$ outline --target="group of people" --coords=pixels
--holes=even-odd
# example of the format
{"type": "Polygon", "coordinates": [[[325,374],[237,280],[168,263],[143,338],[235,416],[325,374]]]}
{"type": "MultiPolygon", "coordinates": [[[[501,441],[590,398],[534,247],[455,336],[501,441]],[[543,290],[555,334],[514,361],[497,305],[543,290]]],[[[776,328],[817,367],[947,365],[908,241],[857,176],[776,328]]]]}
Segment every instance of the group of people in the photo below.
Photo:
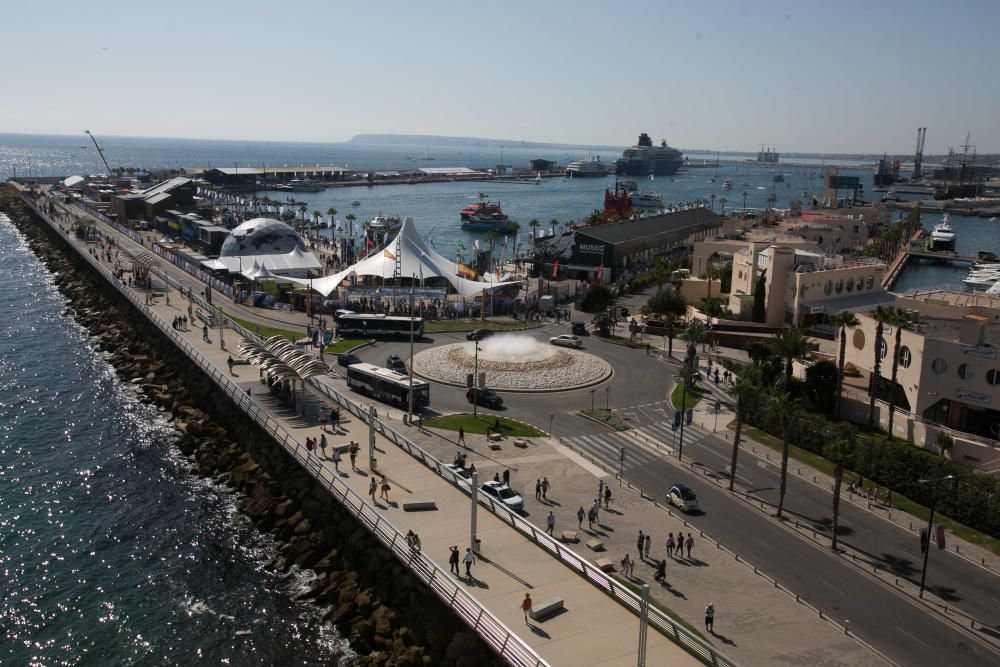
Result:
{"type": "MultiPolygon", "coordinates": [[[[666,555],[675,558],[684,558],[685,548],[687,552],[687,559],[691,560],[691,554],[694,542],[693,535],[689,531],[685,539],[683,532],[678,532],[676,538],[671,531],[665,541],[666,555]]],[[[636,542],[636,546],[639,560],[644,561],[649,560],[652,546],[652,536],[640,529],[636,542]]],[[[666,558],[654,560],[656,569],[654,580],[658,583],[663,583],[666,576],[666,558]]],[[[621,560],[623,574],[631,577],[634,571],[635,562],[627,552],[621,560]]]]}
{"type": "Polygon", "coordinates": [[[188,318],[185,316],[174,316],[172,323],[172,327],[174,330],[185,331],[189,330],[188,323],[188,318]]]}
{"type": "Polygon", "coordinates": [[[849,493],[857,494],[866,499],[869,507],[873,504],[883,503],[890,508],[892,507],[892,491],[888,488],[885,489],[884,493],[876,486],[865,487],[862,479],[859,478],[852,481],[848,488],[849,493]]]}

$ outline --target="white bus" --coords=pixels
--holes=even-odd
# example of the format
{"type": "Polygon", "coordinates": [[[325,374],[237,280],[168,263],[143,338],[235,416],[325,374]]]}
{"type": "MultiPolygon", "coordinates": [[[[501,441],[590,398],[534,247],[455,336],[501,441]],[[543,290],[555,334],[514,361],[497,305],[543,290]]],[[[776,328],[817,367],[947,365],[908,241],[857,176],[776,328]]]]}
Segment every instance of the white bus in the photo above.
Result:
{"type": "Polygon", "coordinates": [[[382,314],[365,314],[351,313],[337,316],[335,322],[339,337],[346,337],[354,335],[369,336],[409,336],[412,325],[414,336],[418,338],[424,336],[423,319],[418,317],[389,316],[382,314]]]}
{"type": "MultiPolygon", "coordinates": [[[[409,402],[409,376],[367,363],[356,363],[347,368],[347,386],[353,390],[399,407],[407,407],[409,402]]],[[[429,394],[430,386],[427,381],[414,378],[413,382],[414,402],[414,409],[421,409],[429,404],[429,394]]]]}

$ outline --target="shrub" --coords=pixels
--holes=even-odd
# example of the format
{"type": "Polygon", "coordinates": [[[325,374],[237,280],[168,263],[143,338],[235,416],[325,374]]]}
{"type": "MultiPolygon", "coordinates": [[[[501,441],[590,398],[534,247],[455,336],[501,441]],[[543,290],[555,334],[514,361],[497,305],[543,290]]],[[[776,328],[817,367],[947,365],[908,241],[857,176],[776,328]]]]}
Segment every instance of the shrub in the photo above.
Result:
{"type": "Polygon", "coordinates": [[[614,298],[611,289],[603,285],[597,284],[589,287],[585,296],[581,299],[580,306],[583,311],[588,312],[592,312],[604,310],[611,302],[614,298]]]}

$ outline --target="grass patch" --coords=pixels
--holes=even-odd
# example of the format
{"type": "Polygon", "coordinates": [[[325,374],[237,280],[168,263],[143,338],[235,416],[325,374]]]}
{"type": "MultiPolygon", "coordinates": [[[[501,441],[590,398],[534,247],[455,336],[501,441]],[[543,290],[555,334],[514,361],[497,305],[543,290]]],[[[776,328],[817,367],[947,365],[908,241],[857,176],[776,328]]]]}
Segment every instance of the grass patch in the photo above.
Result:
{"type": "Polygon", "coordinates": [[[367,342],[365,339],[354,339],[351,338],[338,340],[325,348],[325,352],[328,353],[337,354],[346,352],[352,348],[367,342]]]}
{"type": "Polygon", "coordinates": [[[533,329],[541,326],[541,323],[530,323],[526,326],[522,323],[502,321],[460,320],[425,321],[424,326],[425,333],[460,331],[471,331],[476,329],[513,330],[533,329]]]}
{"type": "Polygon", "coordinates": [[[624,431],[632,429],[625,421],[612,410],[602,409],[596,409],[594,410],[583,410],[578,414],[594,419],[611,428],[617,431],[624,431]]]}
{"type": "MultiPolygon", "coordinates": [[[[888,441],[888,436],[887,432],[877,427],[866,424],[854,424],[859,434],[868,436],[877,441],[888,441]]],[[[897,436],[893,436],[893,441],[899,444],[913,446],[910,442],[897,436]]]]}
{"type": "Polygon", "coordinates": [[[274,336],[282,336],[294,342],[306,337],[305,331],[298,332],[290,330],[257,323],[235,317],[227,313],[226,317],[235,322],[249,331],[257,333],[264,338],[268,338],[274,336]]]}
{"type": "MultiPolygon", "coordinates": [[[[684,399],[684,409],[694,408],[706,394],[704,391],[697,386],[688,389],[684,399]]],[[[671,400],[672,404],[675,409],[681,409],[682,385],[678,384],[671,393],[671,400]]]]}
{"type": "MultiPolygon", "coordinates": [[[[678,615],[671,609],[657,599],[650,595],[649,601],[651,605],[660,611],[686,629],[692,634],[711,645],[711,641],[702,634],[697,628],[686,621],[678,615]]],[[[641,590],[639,586],[626,579],[616,574],[611,577],[624,587],[641,597],[641,590]]]]}
{"type": "MultiPolygon", "coordinates": [[[[1000,555],[1000,539],[994,538],[936,512],[935,519],[956,536],[987,549],[995,554],[1000,555]]],[[[812,452],[790,445],[790,458],[813,468],[832,477],[834,473],[834,465],[826,459],[812,452]]],[[[929,509],[894,491],[892,495],[892,504],[894,508],[911,515],[925,522],[929,517],[929,509]]],[[[755,441],[780,453],[781,449],[781,440],[754,427],[744,424],[742,428],[744,434],[755,441]]],[[[860,477],[852,471],[845,470],[843,483],[846,491],[846,486],[860,477]]],[[[865,488],[872,486],[871,482],[866,482],[865,488]]],[[[734,428],[736,424],[732,423],[729,428],[734,428]]]]}
{"type": "Polygon", "coordinates": [[[486,435],[488,428],[491,432],[495,423],[499,419],[501,434],[513,437],[540,437],[545,434],[528,424],[489,414],[482,414],[475,416],[470,413],[460,413],[460,414],[437,417],[425,420],[423,426],[445,430],[458,431],[461,426],[467,434],[477,434],[486,435]]]}

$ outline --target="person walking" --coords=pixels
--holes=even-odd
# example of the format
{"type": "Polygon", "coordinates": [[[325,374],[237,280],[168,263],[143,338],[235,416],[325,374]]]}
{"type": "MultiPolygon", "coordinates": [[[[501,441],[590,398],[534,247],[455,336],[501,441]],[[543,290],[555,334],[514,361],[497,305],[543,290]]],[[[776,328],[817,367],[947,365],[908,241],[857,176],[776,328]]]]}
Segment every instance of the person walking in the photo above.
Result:
{"type": "Polygon", "coordinates": [[[542,488],[540,479],[536,479],[535,496],[536,500],[541,500],[541,496],[542,488]]]}
{"type": "Polygon", "coordinates": [[[352,440],[349,447],[349,454],[351,465],[352,470],[357,470],[356,465],[356,461],[359,451],[360,447],[357,442],[352,440]]]}
{"type": "Polygon", "coordinates": [[[207,324],[203,326],[203,341],[208,342],[209,340],[208,332],[208,328],[207,324]]]}
{"type": "Polygon", "coordinates": [[[691,552],[694,542],[693,537],[689,531],[686,538],[685,545],[687,552],[687,558],[690,559],[691,557],[691,552]]]}
{"type": "Polygon", "coordinates": [[[500,485],[501,482],[500,477],[498,472],[495,472],[495,474],[493,480],[495,484],[500,485]]]}
{"type": "Polygon", "coordinates": [[[231,355],[230,355],[227,360],[227,364],[230,375],[234,374],[233,373],[233,369],[234,361],[231,355]]]}
{"type": "Polygon", "coordinates": [[[418,534],[414,533],[413,536],[413,549],[418,553],[420,552],[422,547],[420,538],[418,534]]]}
{"type": "Polygon", "coordinates": [[[626,576],[630,576],[631,567],[633,566],[630,556],[628,552],[626,552],[621,560],[622,574],[626,576]]]}
{"type": "Polygon", "coordinates": [[[471,580],[472,578],[471,572],[471,568],[475,561],[475,558],[473,553],[471,547],[466,550],[464,557],[464,561],[466,573],[466,577],[471,580]]]}
{"type": "Polygon", "coordinates": [[[327,444],[327,440],[325,434],[321,433],[321,436],[319,442],[319,446],[323,457],[326,457],[325,451],[327,444]]]}
{"type": "Polygon", "coordinates": [[[674,548],[675,544],[673,533],[669,533],[665,544],[667,553],[669,556],[673,557],[674,548]]]}
{"type": "Polygon", "coordinates": [[[450,571],[455,573],[457,577],[460,575],[459,566],[459,560],[460,556],[458,546],[454,545],[450,547],[449,563],[450,567],[450,571]]]}
{"type": "Polygon", "coordinates": [[[593,531],[594,524],[596,520],[596,515],[593,506],[588,512],[589,529],[593,531]]]}
{"type": "Polygon", "coordinates": [[[458,443],[464,447],[466,446],[464,426],[460,426],[459,431],[458,439],[458,443]]]}
{"type": "Polygon", "coordinates": [[[532,609],[532,601],[530,595],[530,593],[526,593],[524,599],[521,604],[521,610],[523,611],[524,617],[526,624],[530,624],[528,620],[528,616],[532,609]]]}
{"type": "Polygon", "coordinates": [[[705,609],[705,627],[707,631],[714,635],[714,618],[715,614],[714,603],[710,602],[705,609]]]}
{"type": "Polygon", "coordinates": [[[609,510],[609,506],[612,494],[611,491],[610,486],[604,486],[604,494],[605,508],[609,510]]]}
{"type": "Polygon", "coordinates": [[[636,545],[637,545],[638,558],[643,560],[643,551],[645,543],[645,536],[644,532],[640,529],[637,539],[636,545]]]}
{"type": "Polygon", "coordinates": [[[577,513],[578,523],[578,528],[582,530],[582,522],[586,516],[583,508],[580,506],[577,513]]]}
{"type": "Polygon", "coordinates": [[[675,551],[682,559],[684,556],[684,537],[682,532],[678,532],[675,549],[675,551]]]}
{"type": "Polygon", "coordinates": [[[600,503],[598,499],[595,499],[592,508],[593,509],[595,522],[599,522],[599,517],[600,503]]]}
{"type": "Polygon", "coordinates": [[[333,461],[335,466],[335,470],[339,473],[339,467],[341,460],[341,453],[338,447],[334,447],[333,454],[333,461]]]}
{"type": "Polygon", "coordinates": [[[510,472],[509,468],[505,468],[504,472],[503,473],[503,485],[508,487],[509,489],[510,472]]]}
{"type": "Polygon", "coordinates": [[[369,494],[371,498],[374,504],[376,500],[377,482],[373,475],[371,479],[369,489],[369,494]]]}
{"type": "Polygon", "coordinates": [[[644,557],[648,560],[652,542],[651,534],[646,533],[644,543],[644,557]]]}
{"type": "Polygon", "coordinates": [[[655,572],[654,580],[658,583],[663,583],[665,579],[666,559],[661,559],[657,561],[656,574],[655,572]]]}
{"type": "Polygon", "coordinates": [[[390,485],[387,478],[383,476],[381,486],[381,496],[388,504],[389,500],[388,494],[391,489],[390,485]]]}
{"type": "Polygon", "coordinates": [[[547,492],[551,487],[547,477],[543,477],[541,484],[541,489],[542,499],[545,500],[547,499],[547,492]]]}
{"type": "Polygon", "coordinates": [[[555,519],[554,515],[551,510],[546,517],[546,522],[547,526],[546,531],[551,537],[554,531],[555,519]]]}

